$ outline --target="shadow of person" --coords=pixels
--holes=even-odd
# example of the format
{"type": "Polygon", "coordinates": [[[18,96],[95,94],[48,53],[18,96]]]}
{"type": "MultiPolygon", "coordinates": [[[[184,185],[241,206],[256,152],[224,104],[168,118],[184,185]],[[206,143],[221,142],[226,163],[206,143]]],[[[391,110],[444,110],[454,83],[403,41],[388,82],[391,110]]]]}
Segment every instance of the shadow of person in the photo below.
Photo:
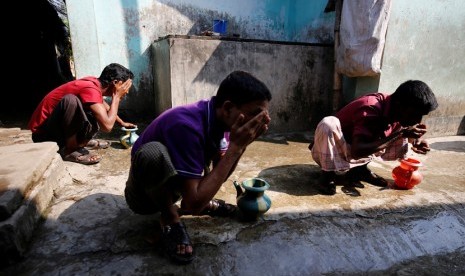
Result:
{"type": "MultiPolygon", "coordinates": [[[[265,179],[270,185],[269,191],[270,190],[296,196],[305,196],[322,194],[317,187],[317,182],[321,174],[321,170],[319,166],[306,164],[295,164],[293,165],[286,165],[268,168],[260,172],[257,177],[265,179]]],[[[341,191],[350,196],[361,196],[360,189],[363,189],[364,185],[358,187],[351,185],[346,185],[338,182],[336,186],[342,186],[341,191]]],[[[393,179],[386,179],[388,186],[383,188],[379,188],[379,190],[392,189],[396,189],[393,179]]]]}
{"type": "Polygon", "coordinates": [[[153,250],[153,243],[145,238],[155,235],[159,228],[159,215],[143,216],[134,214],[127,206],[124,196],[107,193],[97,193],[81,198],[71,198],[63,201],[58,208],[66,208],[56,220],[48,219],[39,230],[35,238],[32,250],[33,254],[38,257],[43,254],[43,259],[52,256],[85,254],[91,252],[109,252],[116,253],[137,251],[147,252],[153,250]],[[70,204],[70,200],[75,202],[70,204]]]}
{"type": "Polygon", "coordinates": [[[264,178],[269,182],[271,190],[297,196],[320,194],[316,188],[316,182],[320,176],[321,170],[318,165],[300,164],[295,164],[293,165],[287,165],[272,167],[261,171],[258,176],[260,178],[264,178]]]}

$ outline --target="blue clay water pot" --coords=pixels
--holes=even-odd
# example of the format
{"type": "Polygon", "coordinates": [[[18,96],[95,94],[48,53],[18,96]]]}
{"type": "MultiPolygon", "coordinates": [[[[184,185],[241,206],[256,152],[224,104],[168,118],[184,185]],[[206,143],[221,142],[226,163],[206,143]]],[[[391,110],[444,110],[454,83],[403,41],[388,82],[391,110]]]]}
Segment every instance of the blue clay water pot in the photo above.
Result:
{"type": "Polygon", "coordinates": [[[237,205],[244,220],[256,220],[269,210],[271,206],[271,201],[269,197],[264,193],[270,186],[268,182],[263,179],[259,178],[251,178],[244,181],[239,185],[236,181],[233,182],[235,186],[237,193],[237,205]]]}
{"type": "Polygon", "coordinates": [[[120,141],[123,146],[127,148],[131,148],[132,146],[136,141],[139,137],[136,132],[138,129],[137,127],[131,128],[127,128],[123,127],[120,129],[126,133],[124,135],[120,137],[120,141]]]}

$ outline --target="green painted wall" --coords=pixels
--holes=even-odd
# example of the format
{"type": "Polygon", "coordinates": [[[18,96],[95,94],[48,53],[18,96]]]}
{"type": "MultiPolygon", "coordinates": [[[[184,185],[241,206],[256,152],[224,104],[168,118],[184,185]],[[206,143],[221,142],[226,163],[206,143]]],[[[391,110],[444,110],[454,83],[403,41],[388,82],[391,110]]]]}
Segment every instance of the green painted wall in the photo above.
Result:
{"type": "Polygon", "coordinates": [[[430,127],[428,136],[465,134],[465,83],[462,78],[465,71],[465,64],[463,60],[465,56],[465,1],[457,0],[410,0],[408,1],[393,1],[390,19],[388,27],[382,63],[382,71],[380,77],[348,78],[345,82],[345,100],[377,90],[392,93],[403,82],[410,79],[418,79],[427,83],[435,93],[439,102],[439,108],[425,117],[425,121],[430,127]]]}

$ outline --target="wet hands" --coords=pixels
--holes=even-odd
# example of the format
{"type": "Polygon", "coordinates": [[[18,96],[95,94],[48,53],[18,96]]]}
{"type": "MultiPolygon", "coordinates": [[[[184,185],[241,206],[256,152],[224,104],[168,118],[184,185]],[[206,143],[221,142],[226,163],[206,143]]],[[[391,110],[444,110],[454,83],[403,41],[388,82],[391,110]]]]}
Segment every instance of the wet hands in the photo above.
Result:
{"type": "Polygon", "coordinates": [[[417,153],[422,154],[426,154],[430,149],[429,145],[425,140],[419,139],[421,137],[427,132],[426,127],[426,125],[422,124],[416,124],[416,125],[408,127],[406,127],[402,129],[402,133],[403,137],[410,138],[414,138],[413,142],[412,143],[412,150],[417,153]]]}
{"type": "Polygon", "coordinates": [[[114,82],[114,85],[115,89],[113,93],[113,97],[118,97],[123,98],[128,92],[129,94],[129,90],[132,85],[132,81],[133,80],[129,79],[124,82],[122,81],[118,81],[114,82]]]}
{"type": "Polygon", "coordinates": [[[412,144],[412,147],[411,147],[414,152],[421,154],[425,154],[430,151],[430,149],[429,145],[425,140],[415,139],[412,144]]]}
{"type": "Polygon", "coordinates": [[[121,126],[126,128],[127,129],[132,129],[137,127],[137,125],[127,122],[123,122],[125,121],[121,122],[121,126]]]}
{"type": "Polygon", "coordinates": [[[416,139],[421,137],[422,136],[427,132],[426,127],[426,125],[422,124],[418,124],[411,126],[407,127],[403,127],[401,130],[402,134],[402,137],[407,138],[412,138],[416,139]]]}
{"type": "Polygon", "coordinates": [[[271,120],[268,111],[264,110],[254,117],[248,121],[245,121],[245,116],[242,114],[240,114],[231,128],[230,137],[230,146],[236,146],[243,150],[252,142],[265,132],[268,130],[268,126],[271,120]]]}
{"type": "Polygon", "coordinates": [[[258,121],[258,130],[254,139],[254,140],[260,136],[268,130],[268,126],[271,121],[271,117],[269,115],[268,111],[263,111],[255,117],[258,121]]]}

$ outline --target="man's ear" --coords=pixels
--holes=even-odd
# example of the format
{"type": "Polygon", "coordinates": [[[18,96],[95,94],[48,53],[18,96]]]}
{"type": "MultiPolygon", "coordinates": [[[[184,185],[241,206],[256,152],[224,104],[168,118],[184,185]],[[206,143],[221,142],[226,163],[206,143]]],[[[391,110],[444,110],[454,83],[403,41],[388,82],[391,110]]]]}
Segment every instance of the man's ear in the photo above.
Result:
{"type": "Polygon", "coordinates": [[[229,115],[230,114],[233,107],[235,107],[235,104],[228,100],[227,100],[223,103],[222,107],[225,113],[229,115]]]}

